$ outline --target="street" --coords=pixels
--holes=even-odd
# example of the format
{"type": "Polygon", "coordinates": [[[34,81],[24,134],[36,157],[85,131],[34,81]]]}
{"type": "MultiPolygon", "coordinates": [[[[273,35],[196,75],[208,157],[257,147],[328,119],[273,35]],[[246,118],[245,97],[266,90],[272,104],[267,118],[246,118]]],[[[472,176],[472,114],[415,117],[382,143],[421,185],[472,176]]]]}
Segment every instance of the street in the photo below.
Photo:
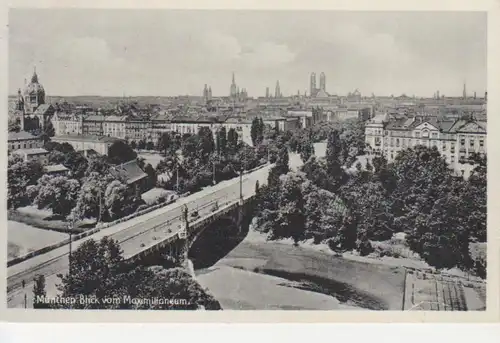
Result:
{"type": "MultiPolygon", "coordinates": [[[[226,203],[238,200],[240,189],[238,177],[231,180],[225,181],[184,198],[180,199],[175,203],[117,225],[102,230],[90,236],[73,243],[73,249],[77,249],[83,242],[90,239],[99,240],[104,236],[108,236],[120,242],[125,257],[132,255],[141,249],[142,244],[146,245],[150,244],[156,239],[160,239],[177,233],[181,226],[181,211],[182,205],[187,204],[189,211],[197,210],[201,216],[208,214],[216,202],[221,206],[226,203]],[[155,230],[157,226],[168,221],[172,232],[155,230]]],[[[46,276],[47,292],[50,297],[50,290],[55,290],[55,283],[59,280],[54,276],[68,271],[68,257],[69,247],[67,245],[8,268],[8,307],[15,307],[24,306],[24,294],[31,296],[33,285],[32,281],[37,274],[42,274],[46,276]],[[26,281],[26,287],[22,288],[22,280],[26,281]]],[[[249,195],[254,193],[257,179],[262,186],[267,180],[267,176],[270,166],[265,167],[243,176],[242,191],[244,195],[249,195]]],[[[31,301],[26,301],[30,307],[31,301]]]]}

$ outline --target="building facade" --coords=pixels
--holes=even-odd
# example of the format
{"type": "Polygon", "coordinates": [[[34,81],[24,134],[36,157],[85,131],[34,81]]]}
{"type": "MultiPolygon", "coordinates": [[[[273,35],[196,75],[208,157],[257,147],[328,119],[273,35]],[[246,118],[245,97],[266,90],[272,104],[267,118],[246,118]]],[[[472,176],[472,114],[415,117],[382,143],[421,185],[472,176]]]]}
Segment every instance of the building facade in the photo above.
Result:
{"type": "Polygon", "coordinates": [[[435,147],[450,166],[460,174],[467,176],[470,172],[471,160],[475,154],[485,156],[487,152],[486,143],[487,132],[486,127],[486,122],[473,119],[459,119],[454,121],[440,120],[433,116],[418,116],[391,120],[386,114],[374,118],[367,123],[365,129],[365,140],[369,154],[383,156],[390,162],[394,160],[400,151],[420,145],[430,148],[435,147]]]}
{"type": "Polygon", "coordinates": [[[9,132],[8,137],[8,151],[11,152],[20,149],[27,149],[42,148],[42,142],[40,138],[29,133],[24,131],[18,132],[9,132]]]}
{"type": "Polygon", "coordinates": [[[63,143],[67,143],[71,145],[77,151],[82,151],[86,153],[92,150],[102,155],[108,155],[109,147],[115,142],[120,140],[118,138],[102,136],[88,135],[64,135],[60,136],[55,136],[50,139],[53,141],[61,144],[63,143]]]}

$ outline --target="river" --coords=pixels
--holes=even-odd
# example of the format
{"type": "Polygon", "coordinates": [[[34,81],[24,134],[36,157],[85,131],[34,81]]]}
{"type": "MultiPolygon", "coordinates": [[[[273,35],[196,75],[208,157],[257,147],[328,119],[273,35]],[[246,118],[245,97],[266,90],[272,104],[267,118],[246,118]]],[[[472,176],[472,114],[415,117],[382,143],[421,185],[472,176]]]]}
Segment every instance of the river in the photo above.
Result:
{"type": "Polygon", "coordinates": [[[211,293],[220,303],[224,310],[323,310],[401,310],[404,272],[401,268],[351,261],[303,246],[296,247],[292,245],[278,242],[268,242],[256,238],[259,234],[252,231],[225,256],[208,268],[200,268],[196,270],[196,277],[199,283],[211,293]]]}

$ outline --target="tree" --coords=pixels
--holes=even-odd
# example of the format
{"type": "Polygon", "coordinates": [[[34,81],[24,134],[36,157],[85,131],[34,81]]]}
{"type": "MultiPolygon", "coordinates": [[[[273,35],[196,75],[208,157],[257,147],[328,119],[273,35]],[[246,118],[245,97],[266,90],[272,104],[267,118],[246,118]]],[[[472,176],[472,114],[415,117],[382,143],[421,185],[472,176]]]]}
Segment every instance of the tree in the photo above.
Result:
{"type": "Polygon", "coordinates": [[[49,153],[48,160],[50,164],[61,164],[65,161],[66,157],[65,154],[59,151],[55,150],[54,150],[49,153]]]}
{"type": "Polygon", "coordinates": [[[152,188],[156,186],[157,178],[155,169],[153,168],[151,164],[148,163],[144,168],[144,172],[148,175],[148,182],[149,188],[152,188]]]}
{"type": "Polygon", "coordinates": [[[38,194],[35,199],[35,203],[40,209],[44,208],[48,208],[52,209],[53,213],[66,217],[75,205],[78,196],[78,192],[80,185],[78,181],[74,179],[70,179],[65,176],[56,176],[54,177],[45,175],[39,180],[38,185],[39,189],[38,194]]]}
{"type": "Polygon", "coordinates": [[[238,145],[238,134],[234,128],[232,128],[228,130],[227,145],[228,154],[233,155],[236,153],[238,145]]]}
{"type": "Polygon", "coordinates": [[[32,161],[24,162],[21,156],[14,154],[9,156],[8,161],[7,175],[8,199],[8,208],[16,208],[27,204],[27,196],[26,192],[28,186],[36,184],[38,180],[43,174],[43,167],[38,161],[32,161]]]}
{"type": "Polygon", "coordinates": [[[198,156],[205,164],[208,160],[211,155],[215,150],[215,144],[213,134],[211,129],[207,127],[200,127],[198,134],[199,138],[197,143],[199,144],[197,148],[200,155],[198,156]]]}
{"type": "Polygon", "coordinates": [[[20,123],[18,121],[14,120],[10,120],[10,118],[9,117],[8,126],[8,132],[19,132],[20,130],[20,123]]]}
{"type": "Polygon", "coordinates": [[[255,146],[261,143],[263,139],[264,124],[263,123],[262,119],[257,117],[253,119],[251,126],[251,137],[253,145],[255,146]]]}
{"type": "Polygon", "coordinates": [[[265,125],[262,118],[259,118],[259,128],[258,132],[257,139],[258,144],[261,144],[264,138],[264,135],[265,125]]]}
{"type": "Polygon", "coordinates": [[[461,204],[458,189],[445,195],[434,203],[429,213],[418,213],[413,228],[407,237],[407,241],[411,249],[419,254],[428,264],[437,268],[437,269],[459,267],[468,269],[472,267],[472,262],[469,250],[469,234],[466,222],[463,217],[461,204]]]}
{"type": "Polygon", "coordinates": [[[92,156],[88,161],[87,171],[86,169],[85,176],[87,177],[93,173],[97,173],[101,175],[106,175],[109,171],[111,167],[107,157],[105,156],[92,156]]]}
{"type": "Polygon", "coordinates": [[[276,220],[273,225],[273,229],[271,233],[271,239],[286,238],[292,238],[296,244],[304,238],[306,219],[304,206],[305,202],[302,194],[302,190],[301,186],[304,181],[304,174],[289,173],[279,178],[282,180],[280,190],[279,205],[277,211],[276,220]]]}
{"type": "Polygon", "coordinates": [[[50,137],[53,137],[55,134],[55,130],[51,121],[50,120],[45,123],[42,134],[41,133],[41,138],[44,143],[50,141],[50,137]]]}
{"type": "Polygon", "coordinates": [[[93,302],[77,302],[72,304],[62,303],[60,307],[78,309],[182,309],[186,310],[204,308],[210,310],[217,310],[221,308],[216,300],[205,292],[191,277],[188,273],[178,268],[166,269],[159,266],[149,267],[140,266],[133,268],[125,262],[119,244],[112,239],[105,237],[98,242],[91,239],[83,243],[73,252],[70,270],[66,275],[58,275],[61,281],[58,287],[61,297],[76,298],[83,296],[90,298],[94,297],[97,301],[93,302]],[[129,299],[183,299],[187,303],[155,302],[133,302],[129,299]],[[118,301],[109,302],[104,299],[117,299],[118,301]]]}
{"type": "Polygon", "coordinates": [[[310,157],[314,155],[314,146],[311,141],[308,141],[301,145],[300,157],[305,164],[308,161],[310,157]]]}
{"type": "MultiPolygon", "coordinates": [[[[124,267],[122,252],[120,247],[116,241],[105,236],[99,243],[91,239],[86,241],[81,244],[79,248],[72,252],[72,264],[71,262],[69,273],[64,276],[58,275],[61,280],[61,283],[58,287],[62,297],[94,296],[99,299],[116,297],[120,295],[118,287],[120,281],[119,276],[124,267]]],[[[72,308],[92,308],[97,309],[103,305],[96,304],[75,302],[72,308]]]]}
{"type": "Polygon", "coordinates": [[[137,144],[137,149],[142,150],[144,150],[146,147],[146,143],[145,141],[141,139],[137,144]]]}
{"type": "Polygon", "coordinates": [[[89,218],[94,218],[101,219],[105,215],[104,210],[104,193],[108,184],[114,180],[114,177],[109,174],[102,175],[96,172],[92,172],[82,180],[82,184],[78,196],[75,207],[73,210],[81,214],[82,217],[89,218]]]}
{"type": "Polygon", "coordinates": [[[143,203],[141,199],[135,196],[131,196],[126,185],[119,180],[115,180],[110,183],[107,186],[104,193],[104,205],[108,213],[111,220],[114,220],[130,214],[134,212],[143,203]]]}
{"type": "Polygon", "coordinates": [[[327,171],[326,163],[322,160],[318,160],[313,155],[309,160],[305,162],[301,169],[306,175],[307,179],[312,181],[313,184],[322,189],[330,190],[331,186],[330,181],[330,177],[327,171]]]}
{"type": "Polygon", "coordinates": [[[174,148],[172,136],[171,136],[170,132],[164,132],[160,137],[160,139],[158,141],[158,148],[160,151],[164,151],[164,155],[167,156],[167,152],[168,150],[172,150],[174,148]]]}
{"type": "Polygon", "coordinates": [[[152,141],[148,141],[146,144],[146,150],[154,150],[154,143],[152,141]]]}
{"type": "Polygon", "coordinates": [[[290,171],[289,164],[289,157],[288,150],[285,145],[279,150],[278,157],[276,163],[276,167],[277,167],[280,174],[285,174],[289,172],[290,171]]]}
{"type": "Polygon", "coordinates": [[[196,159],[200,158],[201,153],[198,150],[201,143],[199,143],[199,135],[191,135],[183,139],[182,150],[182,156],[187,159],[191,158],[196,159]]]}
{"type": "Polygon", "coordinates": [[[71,152],[67,154],[66,153],[64,161],[61,163],[70,170],[73,178],[78,179],[83,178],[88,168],[89,164],[83,153],[79,152],[71,152]]]}
{"type": "Polygon", "coordinates": [[[138,147],[137,146],[136,142],[132,140],[130,143],[130,147],[134,150],[138,147]]]}
{"type": "Polygon", "coordinates": [[[39,274],[34,277],[33,299],[33,308],[37,309],[50,308],[49,304],[43,300],[46,296],[45,285],[45,279],[44,275],[40,274],[39,274]]]}
{"type": "Polygon", "coordinates": [[[137,154],[125,141],[119,140],[111,144],[108,150],[108,156],[111,162],[115,164],[120,164],[136,159],[137,154]]]}
{"type": "Polygon", "coordinates": [[[225,127],[221,127],[217,132],[217,148],[219,155],[223,155],[222,156],[226,155],[227,151],[226,152],[227,146],[227,134],[226,129],[225,127]]]}
{"type": "Polygon", "coordinates": [[[342,148],[340,138],[337,130],[334,130],[329,134],[327,143],[326,158],[326,163],[327,171],[329,175],[330,183],[330,189],[335,192],[344,184],[345,180],[345,173],[342,168],[341,157],[341,152],[342,148]]]}
{"type": "Polygon", "coordinates": [[[71,144],[64,142],[65,143],[55,145],[55,149],[65,154],[66,154],[70,153],[75,152],[74,148],[71,144]]]}

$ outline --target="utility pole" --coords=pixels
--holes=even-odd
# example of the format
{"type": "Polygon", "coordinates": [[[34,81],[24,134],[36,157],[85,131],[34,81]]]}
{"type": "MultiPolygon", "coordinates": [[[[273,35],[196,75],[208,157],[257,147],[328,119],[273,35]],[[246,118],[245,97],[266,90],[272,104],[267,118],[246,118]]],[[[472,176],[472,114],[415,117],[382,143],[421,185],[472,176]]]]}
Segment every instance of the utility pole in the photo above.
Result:
{"type": "MultiPolygon", "coordinates": [[[[27,295],[25,290],[24,293],[24,308],[27,308],[27,295]]],[[[22,287],[24,291],[25,288],[25,283],[26,285],[24,278],[22,281],[22,287]]]]}
{"type": "Polygon", "coordinates": [[[101,219],[102,213],[102,189],[100,184],[99,189],[98,197],[99,207],[98,212],[99,210],[98,217],[98,223],[100,223],[102,218],[101,219]]]}
{"type": "Polygon", "coordinates": [[[213,185],[214,185],[216,184],[215,175],[216,170],[215,159],[212,164],[213,164],[213,185]]]}
{"type": "Polygon", "coordinates": [[[241,204],[243,200],[242,185],[242,181],[243,171],[241,168],[240,173],[240,200],[241,204]]]}
{"type": "Polygon", "coordinates": [[[68,274],[70,287],[70,291],[72,288],[72,237],[74,226],[74,219],[72,219],[69,234],[69,270],[68,274]]]}
{"type": "Polygon", "coordinates": [[[176,165],[176,190],[178,194],[179,192],[179,165],[177,160],[176,165]]]}

